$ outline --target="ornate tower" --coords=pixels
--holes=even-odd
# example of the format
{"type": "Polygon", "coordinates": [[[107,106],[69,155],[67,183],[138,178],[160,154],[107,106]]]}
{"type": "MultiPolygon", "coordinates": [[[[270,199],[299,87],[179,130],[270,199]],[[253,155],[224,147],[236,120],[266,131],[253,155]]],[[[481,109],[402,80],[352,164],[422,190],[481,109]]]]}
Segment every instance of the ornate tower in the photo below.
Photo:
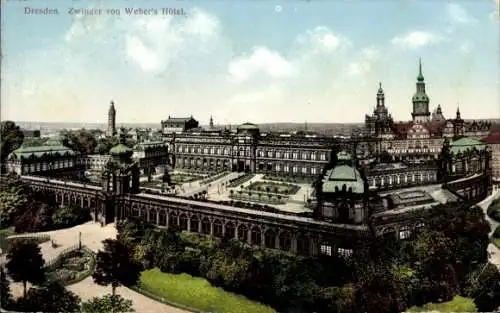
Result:
{"type": "Polygon", "coordinates": [[[110,102],[110,107],[108,111],[108,125],[107,134],[108,136],[112,136],[116,135],[116,112],[113,101],[110,102]]]}
{"type": "Polygon", "coordinates": [[[454,128],[454,137],[458,137],[463,136],[464,126],[464,121],[461,117],[461,113],[460,112],[459,107],[457,107],[456,117],[454,121],[453,120],[454,128]]]}
{"type": "Polygon", "coordinates": [[[430,121],[429,98],[426,93],[425,89],[425,85],[424,78],[422,72],[422,64],[420,58],[419,63],[419,74],[417,78],[416,88],[416,92],[412,98],[413,106],[412,118],[414,122],[419,123],[425,123],[430,121]]]}

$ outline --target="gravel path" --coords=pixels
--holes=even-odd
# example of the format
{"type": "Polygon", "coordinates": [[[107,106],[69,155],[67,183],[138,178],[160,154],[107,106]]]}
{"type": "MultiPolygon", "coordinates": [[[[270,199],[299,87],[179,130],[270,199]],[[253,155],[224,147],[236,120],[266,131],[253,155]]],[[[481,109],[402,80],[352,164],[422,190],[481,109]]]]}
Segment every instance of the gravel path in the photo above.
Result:
{"type": "MultiPolygon", "coordinates": [[[[90,222],[67,229],[58,230],[40,233],[38,234],[49,234],[51,238],[59,247],[53,248],[50,241],[40,245],[43,256],[46,262],[56,257],[64,250],[79,243],[79,235],[81,232],[81,240],[83,245],[96,252],[103,247],[102,240],[109,238],[116,238],[116,229],[114,224],[109,224],[102,228],[99,223],[90,222]]],[[[119,287],[116,292],[121,295],[126,299],[132,300],[136,312],[153,313],[189,313],[189,312],[160,303],[134,291],[125,287],[119,287]]],[[[66,287],[85,300],[106,294],[111,293],[111,287],[104,287],[93,283],[92,277],[89,277],[78,283],[66,287]]],[[[22,284],[11,282],[10,286],[13,296],[18,297],[22,296],[22,284]]],[[[21,235],[15,237],[21,237],[21,235]]]]}

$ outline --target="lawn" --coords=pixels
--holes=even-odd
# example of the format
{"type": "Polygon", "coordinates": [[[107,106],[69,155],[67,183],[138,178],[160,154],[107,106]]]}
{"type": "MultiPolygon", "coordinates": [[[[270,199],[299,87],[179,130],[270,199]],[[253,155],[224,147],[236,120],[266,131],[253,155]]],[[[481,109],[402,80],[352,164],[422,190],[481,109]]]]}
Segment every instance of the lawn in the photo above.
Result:
{"type": "Polygon", "coordinates": [[[300,186],[292,184],[283,183],[265,182],[258,181],[251,184],[247,187],[248,189],[257,191],[275,193],[277,194],[290,195],[296,194],[297,192],[300,188],[300,186]]]}
{"type": "Polygon", "coordinates": [[[477,312],[477,309],[472,299],[459,296],[455,296],[451,301],[440,303],[428,303],[420,307],[412,307],[406,311],[409,312],[428,312],[435,311],[444,313],[453,312],[477,312]]]}
{"type": "Polygon", "coordinates": [[[174,274],[164,273],[157,269],[153,269],[142,272],[140,280],[140,287],[145,290],[164,298],[168,301],[182,305],[205,312],[222,313],[276,313],[275,310],[260,303],[249,300],[242,296],[227,292],[222,289],[211,286],[207,280],[185,274],[174,274]]]}

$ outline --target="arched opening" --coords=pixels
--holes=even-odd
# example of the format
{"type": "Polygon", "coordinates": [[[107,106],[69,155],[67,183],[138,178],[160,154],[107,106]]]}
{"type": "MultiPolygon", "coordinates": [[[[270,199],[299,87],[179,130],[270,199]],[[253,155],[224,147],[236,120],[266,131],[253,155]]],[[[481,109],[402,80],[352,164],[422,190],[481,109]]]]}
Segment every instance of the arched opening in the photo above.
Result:
{"type": "Polygon", "coordinates": [[[159,218],[158,225],[161,226],[166,226],[166,220],[167,215],[165,211],[165,210],[161,209],[163,210],[160,210],[159,214],[159,218]]]}
{"type": "Polygon", "coordinates": [[[188,229],[188,216],[187,218],[186,214],[180,214],[179,217],[179,226],[181,231],[187,231],[188,229]]]}
{"type": "Polygon", "coordinates": [[[169,215],[169,227],[178,227],[178,219],[177,212],[170,212],[169,215]]]}
{"type": "Polygon", "coordinates": [[[222,237],[223,233],[223,226],[221,221],[217,219],[213,221],[213,235],[217,237],[222,237]]]}
{"type": "Polygon", "coordinates": [[[148,222],[153,224],[157,225],[158,221],[157,220],[157,213],[156,209],[150,209],[149,211],[148,218],[148,222]]]}
{"type": "Polygon", "coordinates": [[[199,232],[199,219],[196,215],[192,215],[190,219],[190,231],[193,232],[199,232]]]}
{"type": "Polygon", "coordinates": [[[141,220],[146,221],[147,221],[148,216],[146,208],[143,205],[140,210],[140,216],[141,220]]]}
{"type": "Polygon", "coordinates": [[[235,238],[235,228],[233,223],[231,222],[227,222],[225,226],[225,236],[231,238],[235,238]]]}
{"type": "Polygon", "coordinates": [[[238,226],[238,240],[245,242],[248,242],[248,228],[244,225],[242,224],[238,226]]]}
{"type": "Polygon", "coordinates": [[[279,248],[284,251],[290,251],[291,247],[291,234],[287,231],[285,231],[281,233],[279,237],[279,244],[280,244],[279,248]]]}
{"type": "Polygon", "coordinates": [[[270,229],[265,232],[265,247],[275,249],[276,247],[276,234],[274,230],[273,230],[270,229]]]}
{"type": "Polygon", "coordinates": [[[205,216],[202,220],[202,234],[210,234],[210,220],[206,217],[205,216]]]}
{"type": "Polygon", "coordinates": [[[135,217],[139,217],[140,215],[140,211],[137,207],[133,207],[132,210],[132,216],[135,217]]]}
{"type": "Polygon", "coordinates": [[[261,239],[262,239],[261,235],[261,231],[259,227],[256,226],[252,228],[251,235],[251,243],[255,245],[261,245],[261,239]]]}
{"type": "Polygon", "coordinates": [[[305,255],[309,255],[310,250],[309,249],[309,240],[306,236],[302,235],[298,235],[300,236],[297,236],[297,253],[300,254],[305,255]]]}

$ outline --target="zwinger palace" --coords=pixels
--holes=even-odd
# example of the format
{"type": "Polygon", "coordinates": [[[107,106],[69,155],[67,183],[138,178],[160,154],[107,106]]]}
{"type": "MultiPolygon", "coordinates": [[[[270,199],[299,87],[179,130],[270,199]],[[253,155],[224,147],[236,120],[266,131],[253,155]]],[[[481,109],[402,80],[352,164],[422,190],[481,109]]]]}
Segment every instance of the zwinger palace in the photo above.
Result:
{"type": "MultiPolygon", "coordinates": [[[[394,122],[385,103],[385,95],[381,83],[376,94],[373,114],[365,117],[364,131],[348,137],[330,137],[308,132],[281,133],[261,131],[256,124],[245,123],[234,129],[215,129],[212,117],[208,129],[201,128],[193,116],[182,118],[171,117],[161,122],[163,141],[143,141],[132,148],[120,143],[103,156],[82,156],[63,146],[56,138],[39,147],[21,147],[8,157],[8,170],[17,174],[36,191],[42,191],[62,205],[74,204],[90,209],[95,220],[103,224],[132,217],[141,218],[160,227],[175,227],[181,230],[220,237],[227,236],[254,245],[308,255],[329,254],[349,255],[359,242],[371,236],[390,235],[404,240],[418,229],[425,226],[425,221],[419,220],[414,211],[452,202],[476,203],[492,192],[492,151],[481,138],[489,135],[491,125],[487,122],[465,122],[458,107],[454,118],[444,118],[440,105],[432,112],[420,61],[415,92],[411,99],[412,105],[411,122],[394,122]],[[207,173],[199,184],[199,190],[213,190],[218,199],[192,196],[203,192],[177,194],[182,189],[192,187],[191,183],[179,184],[173,193],[164,193],[165,183],[156,193],[141,186],[140,175],[160,167],[171,173],[207,173]],[[101,178],[97,184],[68,179],[91,169],[98,171],[101,178]],[[304,203],[280,191],[279,186],[303,191],[304,203]],[[254,184],[276,184],[276,188],[250,189],[254,184]],[[231,177],[225,184],[218,183],[224,175],[231,177]],[[299,211],[290,210],[291,206],[300,207],[299,211]]],[[[107,135],[115,136],[116,106],[112,103],[109,112],[107,135]]]]}

